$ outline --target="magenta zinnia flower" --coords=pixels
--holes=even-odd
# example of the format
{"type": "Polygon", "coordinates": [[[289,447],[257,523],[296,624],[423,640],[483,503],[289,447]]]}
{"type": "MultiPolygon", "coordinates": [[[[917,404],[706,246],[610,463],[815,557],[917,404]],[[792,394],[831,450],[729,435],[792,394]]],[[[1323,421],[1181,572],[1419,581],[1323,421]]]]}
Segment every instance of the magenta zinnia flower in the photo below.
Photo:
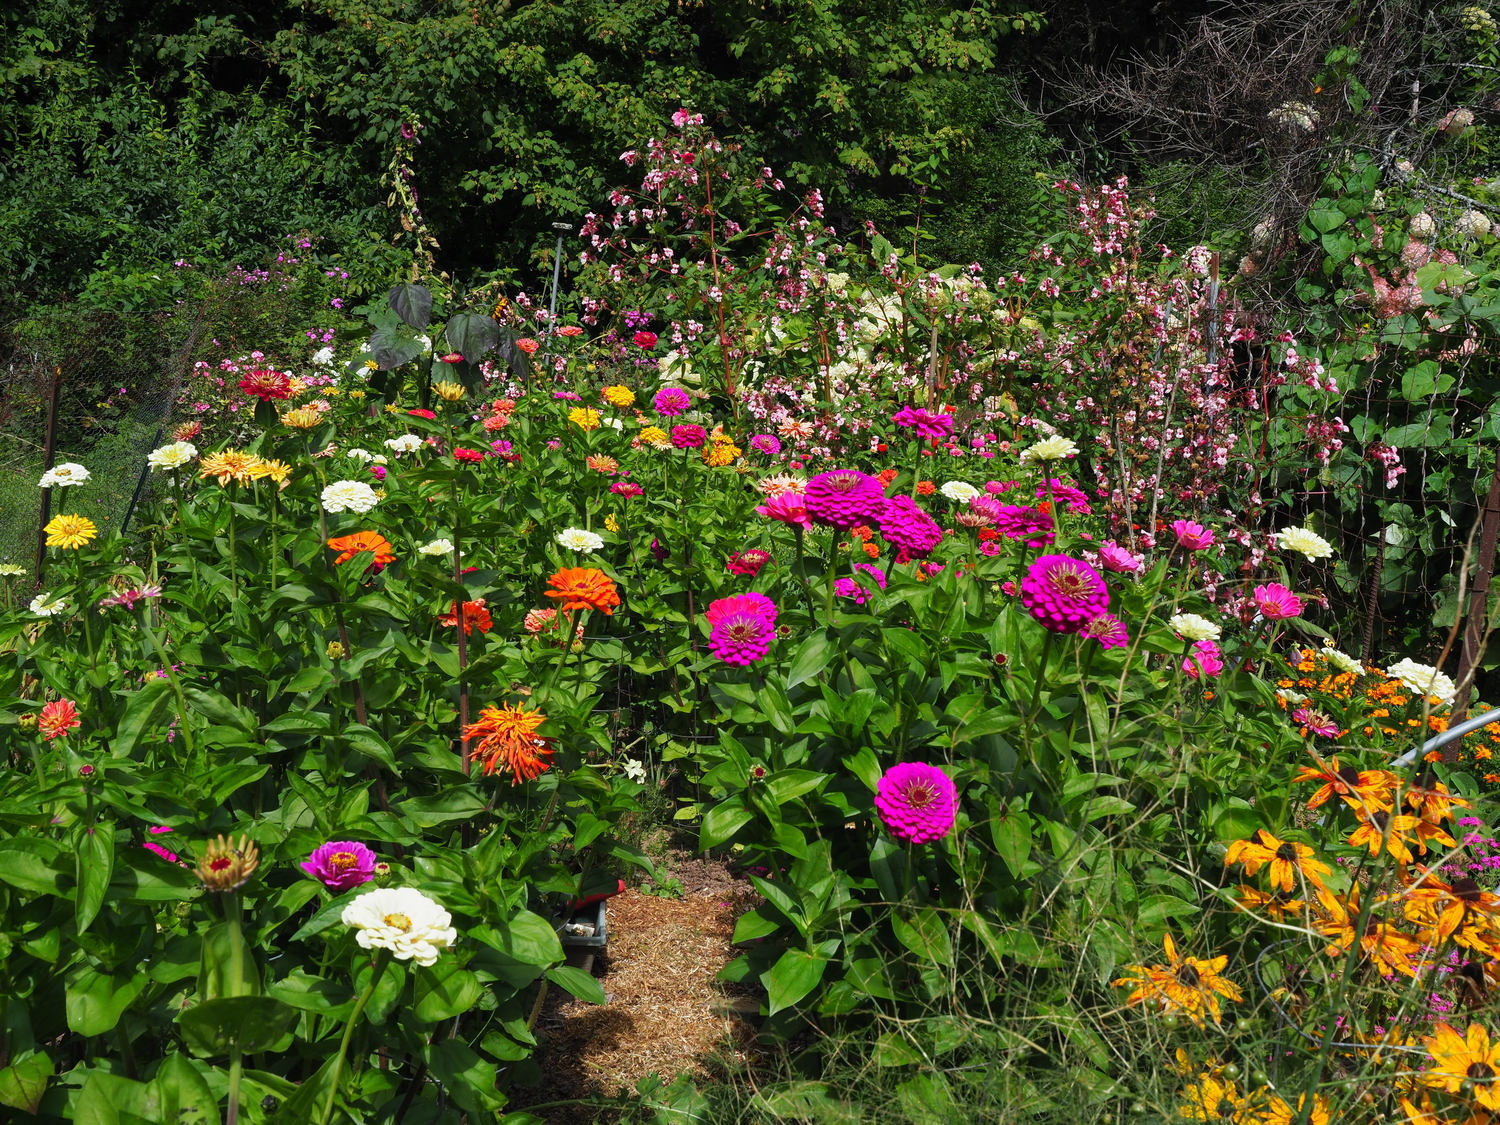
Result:
{"type": "Polygon", "coordinates": [[[1122,622],[1112,614],[1106,613],[1086,623],[1080,631],[1081,636],[1098,640],[1102,649],[1123,648],[1129,644],[1128,632],[1122,622]]]}
{"type": "Polygon", "coordinates": [[[770,625],[774,626],[778,615],[777,605],[766,595],[754,592],[750,592],[712,601],[704,615],[710,626],[716,626],[731,615],[739,613],[753,613],[765,618],[770,625]]]}
{"type": "Polygon", "coordinates": [[[1066,555],[1041,555],[1030,565],[1021,585],[1021,601],[1033,617],[1049,630],[1062,633],[1077,633],[1089,622],[1108,612],[1109,592],[1101,576],[1085,562],[1066,555]]]}
{"type": "Polygon", "coordinates": [[[1253,599],[1257,608],[1266,620],[1284,620],[1300,616],[1303,606],[1297,595],[1284,585],[1277,582],[1254,587],[1253,599]]]}
{"type": "Polygon", "coordinates": [[[905,407],[892,416],[892,420],[896,425],[913,429],[920,439],[940,439],[952,432],[954,425],[953,416],[943,413],[933,414],[923,408],[905,407]]]}
{"type": "Polygon", "coordinates": [[[1106,540],[1100,545],[1098,553],[1102,564],[1107,570],[1124,573],[1135,573],[1144,569],[1144,559],[1125,548],[1119,546],[1111,540],[1106,540]]]}
{"type": "Polygon", "coordinates": [[[1312,734],[1323,737],[1336,737],[1339,733],[1339,727],[1332,719],[1322,713],[1303,706],[1292,713],[1291,717],[1293,721],[1304,727],[1312,734]]]}
{"type": "Polygon", "coordinates": [[[1036,508],[1014,505],[1000,506],[994,521],[996,529],[1007,538],[1024,540],[1028,547],[1039,548],[1050,544],[1055,540],[1053,516],[1036,508]]]}
{"type": "Polygon", "coordinates": [[[794,492],[785,492],[767,498],[766,503],[755,508],[756,512],[763,517],[806,529],[811,528],[811,520],[808,514],[802,494],[794,492]]]}
{"type": "Polygon", "coordinates": [[[1213,531],[1194,521],[1178,520],[1169,525],[1177,538],[1178,545],[1188,550],[1194,551],[1206,549],[1214,544],[1215,538],[1213,531]]]}
{"type": "Polygon", "coordinates": [[[898,549],[896,562],[905,562],[912,558],[924,558],[941,543],[943,536],[942,528],[908,495],[902,494],[885,501],[878,517],[882,537],[898,549]]]}
{"type": "Polygon", "coordinates": [[[727,568],[731,574],[755,577],[771,558],[769,553],[760,549],[751,549],[743,552],[737,552],[728,557],[727,568]]]}
{"type": "Polygon", "coordinates": [[[865,523],[879,520],[886,503],[883,489],[878,479],[857,470],[841,469],[819,474],[808,481],[804,494],[804,504],[811,519],[819,524],[846,529],[865,523]]]}
{"type": "Polygon", "coordinates": [[[743,666],[765,658],[775,634],[774,623],[758,612],[745,609],[732,609],[722,614],[714,625],[708,642],[710,650],[725,663],[743,666]]]}
{"type": "Polygon", "coordinates": [[[956,819],[957,793],[953,782],[941,769],[926,763],[912,762],[895,765],[879,779],[874,803],[887,830],[894,839],[915,844],[925,844],[943,838],[952,830],[956,819]]]}
{"type": "MultiPolygon", "coordinates": [[[[835,581],[835,591],[838,596],[854,598],[856,604],[863,605],[867,600],[867,590],[854,578],[840,578],[835,581]]],[[[884,570],[869,564],[855,564],[854,570],[867,572],[873,579],[878,587],[884,591],[887,584],[884,570]]]]}
{"type": "Polygon", "coordinates": [[[762,433],[753,436],[750,440],[751,447],[759,452],[768,456],[773,456],[781,452],[781,444],[778,438],[774,435],[762,433]]]}
{"type": "Polygon", "coordinates": [[[642,487],[631,481],[620,480],[613,482],[610,486],[610,492],[626,498],[638,497],[644,493],[642,487]]]}
{"type": "Polygon", "coordinates": [[[680,388],[668,386],[658,391],[654,398],[654,407],[657,413],[664,416],[677,416],[687,411],[691,405],[691,400],[688,394],[680,388]]]}
{"type": "Polygon", "coordinates": [[[1187,658],[1183,661],[1182,668],[1185,674],[1195,680],[1199,679],[1200,673],[1214,678],[1222,673],[1224,666],[1221,651],[1213,640],[1203,640],[1195,643],[1187,658]]]}
{"type": "Polygon", "coordinates": [[[327,842],[314,850],[309,859],[298,866],[332,890],[343,891],[367,882],[374,877],[376,855],[362,843],[347,841],[327,842]]]}
{"type": "MultiPolygon", "coordinates": [[[[1091,514],[1092,510],[1085,493],[1078,488],[1068,485],[1054,478],[1050,480],[1051,490],[1051,497],[1055,502],[1064,503],[1068,506],[1069,511],[1082,514],[1091,514]]],[[[1048,487],[1044,484],[1036,488],[1037,499],[1048,499],[1048,487]]]]}
{"type": "Polygon", "coordinates": [[[694,449],[703,446],[707,439],[706,430],[701,425],[693,424],[682,424],[673,427],[671,433],[671,444],[678,449],[694,449]]]}

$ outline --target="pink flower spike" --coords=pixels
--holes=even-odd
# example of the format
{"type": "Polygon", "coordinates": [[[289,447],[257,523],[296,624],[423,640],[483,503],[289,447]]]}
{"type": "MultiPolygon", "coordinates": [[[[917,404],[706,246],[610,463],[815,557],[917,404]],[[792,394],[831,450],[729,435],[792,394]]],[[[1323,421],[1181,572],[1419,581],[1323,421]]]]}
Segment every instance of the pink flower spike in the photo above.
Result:
{"type": "Polygon", "coordinates": [[[1185,520],[1178,520],[1169,525],[1177,538],[1178,545],[1190,551],[1205,550],[1216,542],[1214,533],[1197,522],[1185,520]]]}
{"type": "Polygon", "coordinates": [[[1277,582],[1254,587],[1253,599],[1257,608],[1265,619],[1274,621],[1295,618],[1301,615],[1303,607],[1301,599],[1287,587],[1277,582]]]}

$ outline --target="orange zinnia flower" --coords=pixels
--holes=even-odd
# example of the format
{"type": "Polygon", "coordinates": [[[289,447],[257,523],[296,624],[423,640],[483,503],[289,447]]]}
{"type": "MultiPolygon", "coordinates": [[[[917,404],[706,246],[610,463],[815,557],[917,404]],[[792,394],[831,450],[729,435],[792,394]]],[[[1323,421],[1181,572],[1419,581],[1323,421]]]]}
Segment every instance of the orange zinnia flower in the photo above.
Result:
{"type": "Polygon", "coordinates": [[[599,568],[562,568],[548,580],[553,589],[545,591],[547,597],[564,599],[561,609],[566,612],[589,609],[599,609],[607,615],[612,615],[612,607],[622,604],[614,583],[599,568]]]}
{"type": "MultiPolygon", "coordinates": [[[[492,627],[492,616],[485,606],[485,599],[480,598],[472,601],[464,601],[462,609],[462,615],[465,635],[470,635],[475,627],[482,633],[487,633],[492,627]]],[[[460,613],[458,601],[454,600],[450,613],[439,618],[441,624],[451,627],[458,625],[460,613]]]]}
{"type": "Polygon", "coordinates": [[[340,565],[362,552],[372,552],[374,565],[383,566],[396,560],[393,546],[381,534],[370,531],[360,531],[349,535],[337,537],[328,540],[327,546],[331,549],[342,552],[334,560],[336,565],[340,565]]]}
{"type": "Polygon", "coordinates": [[[481,739],[473,751],[473,760],[480,764],[485,775],[493,774],[498,770],[508,770],[512,776],[512,784],[533,780],[548,768],[554,751],[549,738],[534,733],[547,717],[540,711],[526,711],[522,706],[505,704],[498,707],[491,705],[483,708],[478,721],[467,726],[464,731],[465,739],[481,739]]]}
{"type": "Polygon", "coordinates": [[[37,728],[47,741],[65,735],[72,729],[81,726],[76,707],[72,701],[64,699],[46,704],[38,717],[37,728]]]}

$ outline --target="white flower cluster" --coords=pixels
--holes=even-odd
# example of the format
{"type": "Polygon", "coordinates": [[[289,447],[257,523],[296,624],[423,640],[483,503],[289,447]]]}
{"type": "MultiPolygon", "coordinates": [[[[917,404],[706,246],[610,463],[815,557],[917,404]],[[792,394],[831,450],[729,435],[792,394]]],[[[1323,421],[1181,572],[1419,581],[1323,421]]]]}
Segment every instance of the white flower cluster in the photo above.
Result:
{"type": "Polygon", "coordinates": [[[385,455],[373,453],[362,448],[350,448],[345,454],[346,458],[362,463],[368,463],[387,464],[387,459],[385,455]]]}
{"type": "Polygon", "coordinates": [[[198,455],[198,450],[191,442],[179,441],[160,447],[149,454],[147,460],[152,472],[161,469],[175,470],[193,461],[198,455]]]}
{"type": "Polygon", "coordinates": [[[1319,113],[1307,103],[1299,101],[1288,101],[1270,111],[1268,117],[1275,123],[1284,127],[1299,130],[1305,133],[1314,133],[1319,120],[1319,113]]]}
{"type": "Polygon", "coordinates": [[[1482,46],[1492,43],[1500,36],[1500,26],[1490,12],[1478,5],[1468,5],[1459,11],[1459,25],[1471,40],[1482,46]]]}
{"type": "Polygon", "coordinates": [[[38,483],[38,488],[67,487],[81,485],[90,479],[90,471],[81,464],[65,462],[45,472],[38,483]]]}
{"type": "Polygon", "coordinates": [[[336,482],[324,488],[321,494],[321,500],[324,510],[330,513],[338,513],[346,511],[365,513],[374,508],[380,498],[372,487],[362,482],[345,480],[336,482]]]}
{"type": "Polygon", "coordinates": [[[1413,690],[1438,699],[1442,704],[1452,704],[1457,687],[1454,681],[1435,667],[1421,664],[1406,658],[1387,668],[1387,677],[1400,681],[1413,690]]]}
{"type": "Polygon", "coordinates": [[[576,528],[568,528],[556,535],[556,542],[566,549],[577,551],[584,554],[590,554],[604,546],[604,541],[599,535],[587,530],[576,528]]]}
{"type": "Polygon", "coordinates": [[[1463,236],[1481,238],[1490,234],[1492,229],[1491,221],[1482,213],[1476,210],[1470,209],[1462,212],[1454,224],[1456,231],[1463,236]]]}
{"type": "Polygon", "coordinates": [[[1411,217],[1408,223],[1408,232],[1410,236],[1424,241],[1431,238],[1436,232],[1436,222],[1432,215],[1424,211],[1411,217]]]}

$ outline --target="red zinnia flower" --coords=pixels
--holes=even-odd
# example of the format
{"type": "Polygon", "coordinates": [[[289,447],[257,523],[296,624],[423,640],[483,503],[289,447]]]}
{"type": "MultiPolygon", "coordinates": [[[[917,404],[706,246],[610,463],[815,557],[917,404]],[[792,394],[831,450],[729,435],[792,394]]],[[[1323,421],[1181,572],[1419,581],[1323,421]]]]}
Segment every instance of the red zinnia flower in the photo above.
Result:
{"type": "MultiPolygon", "coordinates": [[[[483,597],[472,601],[464,601],[462,609],[464,631],[467,636],[477,627],[482,634],[489,632],[492,627],[492,617],[487,609],[483,597]]],[[[458,603],[455,599],[450,613],[439,617],[440,624],[451,627],[458,625],[460,613],[458,603]]]]}
{"type": "Polygon", "coordinates": [[[42,708],[38,721],[38,729],[47,741],[67,734],[70,730],[81,726],[76,706],[72,701],[64,699],[47,704],[42,708]]]}
{"type": "Polygon", "coordinates": [[[644,349],[650,349],[655,347],[658,341],[658,334],[648,331],[643,330],[634,333],[633,340],[636,345],[644,349]]]}
{"type": "Polygon", "coordinates": [[[479,463],[484,459],[484,454],[476,450],[460,447],[453,449],[453,456],[456,461],[462,462],[479,463]]]}
{"type": "Polygon", "coordinates": [[[239,383],[240,389],[246,393],[266,401],[287,399],[290,395],[290,377],[284,373],[268,370],[251,370],[239,383]]]}
{"type": "Polygon", "coordinates": [[[410,410],[407,413],[411,416],[420,417],[429,420],[434,420],[436,416],[434,411],[419,408],[410,410]]]}

